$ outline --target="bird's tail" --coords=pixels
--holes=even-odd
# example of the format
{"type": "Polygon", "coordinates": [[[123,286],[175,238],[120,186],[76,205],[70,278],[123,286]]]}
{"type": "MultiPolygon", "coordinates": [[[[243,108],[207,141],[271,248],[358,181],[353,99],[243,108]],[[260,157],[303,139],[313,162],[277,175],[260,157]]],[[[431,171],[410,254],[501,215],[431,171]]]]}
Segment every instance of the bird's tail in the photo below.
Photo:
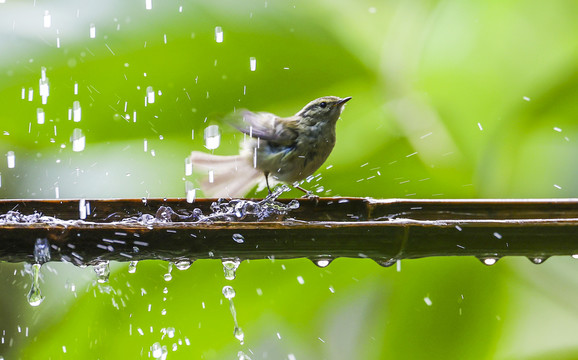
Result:
{"type": "Polygon", "coordinates": [[[255,169],[245,156],[241,155],[231,156],[220,156],[194,151],[190,156],[194,171],[203,173],[204,178],[201,183],[201,189],[206,197],[227,197],[231,198],[244,196],[255,186],[262,175],[261,171],[255,169]]]}

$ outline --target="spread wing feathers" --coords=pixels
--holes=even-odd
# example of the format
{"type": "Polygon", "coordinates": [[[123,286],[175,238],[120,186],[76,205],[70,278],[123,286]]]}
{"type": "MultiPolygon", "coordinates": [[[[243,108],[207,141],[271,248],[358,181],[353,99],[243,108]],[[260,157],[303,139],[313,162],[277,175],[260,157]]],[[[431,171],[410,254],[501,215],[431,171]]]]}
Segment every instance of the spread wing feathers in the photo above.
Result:
{"type": "Polygon", "coordinates": [[[280,118],[270,113],[263,113],[265,112],[255,113],[247,110],[243,110],[239,113],[242,121],[234,124],[235,127],[240,131],[252,137],[270,141],[282,144],[290,144],[296,140],[298,133],[298,119],[293,117],[285,118],[280,118]]]}
{"type": "Polygon", "coordinates": [[[233,156],[218,156],[195,151],[191,153],[190,158],[193,164],[194,171],[202,173],[204,178],[201,183],[201,189],[206,197],[225,197],[230,198],[241,197],[248,193],[257,183],[262,176],[262,172],[254,168],[250,162],[244,157],[239,155],[233,156]],[[212,176],[207,175],[212,171],[212,176]]]}

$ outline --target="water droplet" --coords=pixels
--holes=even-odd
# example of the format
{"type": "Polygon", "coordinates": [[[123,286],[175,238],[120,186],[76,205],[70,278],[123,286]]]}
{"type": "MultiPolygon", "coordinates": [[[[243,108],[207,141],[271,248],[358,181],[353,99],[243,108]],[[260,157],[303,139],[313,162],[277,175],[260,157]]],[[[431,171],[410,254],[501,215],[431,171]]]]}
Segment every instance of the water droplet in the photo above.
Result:
{"type": "Polygon", "coordinates": [[[81,106],[79,101],[74,101],[72,110],[73,112],[73,121],[76,122],[80,122],[81,120],[82,111],[81,106]]]}
{"type": "Polygon", "coordinates": [[[185,183],[186,199],[187,203],[192,203],[195,201],[196,197],[196,189],[193,184],[192,182],[187,180],[185,183]]]}
{"type": "Polygon", "coordinates": [[[173,338],[175,335],[175,328],[173,327],[167,327],[166,332],[166,333],[169,338],[173,338]]]}
{"type": "Polygon", "coordinates": [[[240,243],[244,243],[244,239],[243,235],[236,233],[232,235],[232,237],[235,242],[240,243]]]}
{"type": "Polygon", "coordinates": [[[72,146],[72,150],[75,152],[80,152],[84,150],[86,141],[85,136],[82,131],[81,129],[75,128],[71,137],[72,146]]]}
{"type": "Polygon", "coordinates": [[[189,176],[192,175],[193,171],[193,163],[191,158],[190,157],[186,157],[185,160],[185,176],[189,176]]]}
{"type": "Polygon", "coordinates": [[[152,8],[152,0],[145,0],[145,7],[147,10],[151,10],[152,8]]]}
{"type": "Polygon", "coordinates": [[[218,43],[222,43],[223,41],[223,32],[222,27],[218,26],[216,27],[215,28],[215,41],[218,43]]]}
{"type": "Polygon", "coordinates": [[[529,260],[533,263],[538,265],[541,264],[546,261],[549,257],[550,256],[537,256],[535,257],[528,257],[529,260]]]}
{"type": "Polygon", "coordinates": [[[168,271],[165,275],[164,273],[164,280],[167,281],[167,282],[172,280],[172,276],[171,271],[172,273],[173,264],[174,263],[170,262],[168,264],[168,271]]]}
{"type": "Polygon", "coordinates": [[[244,343],[244,334],[243,330],[239,327],[235,327],[234,331],[234,335],[239,341],[242,346],[244,343]]]}
{"type": "Polygon", "coordinates": [[[179,260],[175,262],[175,267],[179,270],[181,271],[186,270],[190,268],[192,264],[192,261],[187,259],[183,260],[179,260]]]}
{"type": "Polygon", "coordinates": [[[294,199],[295,200],[291,200],[287,205],[289,209],[293,210],[298,209],[300,205],[298,200],[294,199]]]}
{"type": "Polygon", "coordinates": [[[130,261],[128,268],[128,272],[132,274],[136,273],[136,272],[138,261],[130,261]]]}
{"type": "Polygon", "coordinates": [[[51,256],[50,253],[50,248],[48,240],[45,238],[37,238],[34,249],[34,254],[35,262],[39,264],[42,264],[46,262],[50,261],[51,256]]]}
{"type": "Polygon", "coordinates": [[[251,358],[242,351],[239,351],[237,355],[238,356],[238,360],[252,360],[251,358]]]}
{"type": "Polygon", "coordinates": [[[90,24],[90,28],[89,33],[90,38],[95,38],[96,36],[96,29],[95,24],[90,24]]]}
{"type": "Polygon", "coordinates": [[[217,149],[220,145],[220,130],[218,125],[211,125],[204,129],[204,135],[205,147],[210,150],[212,150],[217,149]]]}
{"type": "Polygon", "coordinates": [[[430,296],[426,296],[424,299],[424,303],[425,302],[427,306],[431,306],[433,304],[430,298],[428,297],[430,296]]]}
{"type": "Polygon", "coordinates": [[[251,71],[255,71],[256,69],[257,62],[255,57],[250,57],[250,69],[251,71]]]}
{"type": "Polygon", "coordinates": [[[476,257],[485,265],[486,265],[490,266],[495,264],[500,258],[498,257],[476,257]]]}
{"type": "Polygon", "coordinates": [[[151,347],[151,353],[153,358],[158,359],[166,359],[168,354],[168,350],[167,350],[166,346],[161,346],[159,342],[155,342],[151,347]]]}
{"type": "Polygon", "coordinates": [[[223,295],[229,300],[230,300],[235,297],[236,294],[234,289],[230,286],[224,286],[222,290],[223,295]]]}
{"type": "Polygon", "coordinates": [[[236,259],[223,259],[222,261],[225,279],[230,280],[234,280],[236,276],[236,271],[240,264],[240,260],[238,258],[236,259]]]}
{"type": "Polygon", "coordinates": [[[577,259],[578,259],[578,254],[574,254],[573,253],[572,258],[577,259]]]}
{"type": "Polygon", "coordinates": [[[15,155],[14,151],[8,151],[6,155],[7,157],[7,164],[8,168],[14,168],[15,166],[15,155]]]}
{"type": "Polygon", "coordinates": [[[39,264],[32,264],[32,275],[33,281],[27,298],[30,305],[35,307],[40,305],[44,301],[44,297],[41,292],[39,285],[39,276],[41,265],[39,264]]]}
{"type": "Polygon", "coordinates": [[[317,266],[321,268],[324,268],[328,266],[333,260],[333,259],[326,257],[328,258],[323,257],[325,258],[317,258],[311,259],[313,263],[317,266]]]}
{"type": "Polygon", "coordinates": [[[148,104],[151,104],[155,102],[155,92],[152,86],[148,86],[146,90],[147,97],[146,98],[148,104]]]}
{"type": "Polygon", "coordinates": [[[43,109],[42,108],[38,108],[37,111],[37,123],[40,124],[44,124],[45,122],[45,114],[43,109]]]}
{"type": "Polygon", "coordinates": [[[396,264],[397,260],[396,258],[375,258],[374,261],[381,266],[385,267],[389,267],[395,264],[396,264]]]}
{"type": "Polygon", "coordinates": [[[298,283],[302,285],[305,283],[304,278],[302,276],[298,276],[297,279],[298,283]]]}
{"type": "Polygon", "coordinates": [[[104,261],[101,261],[92,267],[97,275],[97,281],[100,283],[107,283],[109,280],[110,272],[109,261],[108,260],[104,261]]]}
{"type": "Polygon", "coordinates": [[[51,26],[51,16],[48,10],[46,10],[44,14],[43,24],[44,28],[50,28],[51,26]]]}

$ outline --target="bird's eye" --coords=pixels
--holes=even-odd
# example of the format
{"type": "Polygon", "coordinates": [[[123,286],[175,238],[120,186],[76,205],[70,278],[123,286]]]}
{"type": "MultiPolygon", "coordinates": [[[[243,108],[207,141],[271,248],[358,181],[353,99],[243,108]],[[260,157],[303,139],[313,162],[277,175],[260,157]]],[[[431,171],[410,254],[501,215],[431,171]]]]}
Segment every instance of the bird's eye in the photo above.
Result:
{"type": "Polygon", "coordinates": [[[326,108],[327,104],[326,102],[322,102],[319,104],[321,108],[326,108]]]}

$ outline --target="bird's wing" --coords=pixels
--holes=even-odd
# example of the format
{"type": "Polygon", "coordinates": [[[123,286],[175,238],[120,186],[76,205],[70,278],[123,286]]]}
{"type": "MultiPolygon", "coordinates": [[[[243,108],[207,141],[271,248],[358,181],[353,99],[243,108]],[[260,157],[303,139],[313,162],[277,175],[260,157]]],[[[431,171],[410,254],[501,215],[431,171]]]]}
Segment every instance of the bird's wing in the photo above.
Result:
{"type": "Polygon", "coordinates": [[[297,127],[298,123],[296,119],[292,118],[280,118],[270,113],[254,113],[244,109],[240,114],[242,121],[234,125],[238,130],[252,137],[283,144],[292,142],[296,139],[298,134],[297,127]]]}

